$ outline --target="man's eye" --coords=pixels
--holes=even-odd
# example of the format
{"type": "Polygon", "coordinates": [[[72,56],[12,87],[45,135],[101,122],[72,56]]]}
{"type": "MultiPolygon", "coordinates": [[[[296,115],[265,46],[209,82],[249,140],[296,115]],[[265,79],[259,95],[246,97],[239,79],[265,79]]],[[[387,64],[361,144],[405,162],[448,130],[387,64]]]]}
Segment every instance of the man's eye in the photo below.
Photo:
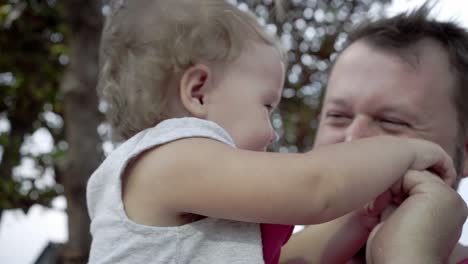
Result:
{"type": "Polygon", "coordinates": [[[343,118],[349,118],[346,115],[338,112],[327,112],[326,115],[327,118],[339,119],[341,118],[345,119],[343,118]]]}
{"type": "Polygon", "coordinates": [[[333,112],[327,112],[325,115],[325,122],[330,125],[333,126],[337,126],[339,127],[348,125],[351,121],[352,123],[352,117],[351,117],[348,115],[340,112],[336,112],[332,111],[333,112]]]}
{"type": "Polygon", "coordinates": [[[380,122],[384,125],[394,127],[409,127],[409,124],[405,122],[400,120],[388,119],[381,119],[380,122]]]}

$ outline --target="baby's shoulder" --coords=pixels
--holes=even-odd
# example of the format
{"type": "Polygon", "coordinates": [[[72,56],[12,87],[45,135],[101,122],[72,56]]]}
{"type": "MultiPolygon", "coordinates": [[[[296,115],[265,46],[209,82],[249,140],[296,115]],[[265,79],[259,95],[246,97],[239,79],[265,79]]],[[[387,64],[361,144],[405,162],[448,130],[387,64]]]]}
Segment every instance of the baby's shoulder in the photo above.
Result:
{"type": "MultiPolygon", "coordinates": [[[[181,225],[188,222],[187,217],[188,213],[182,211],[177,207],[173,205],[177,203],[179,189],[185,189],[180,186],[187,185],[187,179],[192,179],[196,177],[197,165],[206,166],[206,164],[200,164],[200,156],[206,156],[204,149],[199,145],[222,144],[213,140],[204,138],[185,138],[152,148],[142,153],[129,162],[123,176],[123,200],[126,213],[129,218],[140,224],[156,226],[168,226],[181,225]]],[[[189,214],[193,218],[195,215],[189,214]]]]}

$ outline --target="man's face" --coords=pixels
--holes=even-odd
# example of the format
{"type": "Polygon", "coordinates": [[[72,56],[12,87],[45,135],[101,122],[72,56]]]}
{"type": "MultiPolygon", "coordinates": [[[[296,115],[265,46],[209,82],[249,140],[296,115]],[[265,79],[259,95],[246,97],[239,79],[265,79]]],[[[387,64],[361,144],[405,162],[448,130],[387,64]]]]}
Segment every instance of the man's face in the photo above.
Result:
{"type": "MultiPolygon", "coordinates": [[[[467,140],[459,135],[456,110],[452,98],[455,78],[451,72],[447,53],[436,43],[427,39],[420,43],[413,53],[405,54],[405,59],[396,53],[379,50],[362,41],[357,41],[345,50],[336,63],[330,78],[320,118],[320,123],[315,142],[315,146],[325,145],[379,135],[390,135],[425,139],[439,144],[451,155],[460,175],[462,171],[464,157],[467,157],[467,140]]],[[[464,176],[468,174],[468,165],[465,170],[464,176]]]]}

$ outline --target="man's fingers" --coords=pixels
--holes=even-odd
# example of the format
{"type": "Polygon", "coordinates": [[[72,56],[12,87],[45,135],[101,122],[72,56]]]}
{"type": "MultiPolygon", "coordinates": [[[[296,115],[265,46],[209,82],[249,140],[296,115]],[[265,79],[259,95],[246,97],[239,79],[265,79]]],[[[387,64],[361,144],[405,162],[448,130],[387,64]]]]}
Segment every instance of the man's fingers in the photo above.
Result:
{"type": "Polygon", "coordinates": [[[394,195],[392,200],[393,204],[400,205],[408,196],[406,194],[402,193],[398,195],[394,195]]]}
{"type": "Polygon", "coordinates": [[[384,222],[382,222],[375,226],[374,228],[371,232],[369,236],[367,241],[366,252],[366,263],[373,263],[374,256],[372,256],[372,253],[378,253],[383,249],[371,251],[369,245],[378,244],[374,242],[376,235],[382,227],[384,224],[384,222]]]}
{"type": "Polygon", "coordinates": [[[411,169],[421,171],[428,170],[438,175],[446,183],[452,187],[456,180],[456,172],[454,166],[453,161],[450,156],[446,153],[442,147],[436,144],[425,141],[420,141],[416,140],[411,142],[416,142],[417,146],[416,158],[411,169]]]}
{"type": "Polygon", "coordinates": [[[454,184],[456,180],[456,171],[454,166],[453,161],[446,153],[445,155],[445,159],[439,164],[441,165],[436,165],[429,169],[430,172],[434,173],[440,177],[445,183],[452,187],[453,187],[454,184]]]}
{"type": "Polygon", "coordinates": [[[392,201],[392,195],[390,191],[386,191],[380,195],[365,207],[366,214],[370,216],[376,216],[381,213],[383,209],[387,207],[392,201]]]}
{"type": "Polygon", "coordinates": [[[403,178],[402,188],[404,193],[408,195],[411,195],[418,191],[417,186],[425,182],[431,182],[439,184],[444,184],[445,181],[436,175],[428,171],[421,171],[409,170],[405,175],[403,178]]]}
{"type": "Polygon", "coordinates": [[[393,213],[397,208],[397,206],[393,204],[390,205],[386,208],[385,209],[381,214],[381,219],[380,217],[381,222],[383,222],[387,220],[393,213]]]}

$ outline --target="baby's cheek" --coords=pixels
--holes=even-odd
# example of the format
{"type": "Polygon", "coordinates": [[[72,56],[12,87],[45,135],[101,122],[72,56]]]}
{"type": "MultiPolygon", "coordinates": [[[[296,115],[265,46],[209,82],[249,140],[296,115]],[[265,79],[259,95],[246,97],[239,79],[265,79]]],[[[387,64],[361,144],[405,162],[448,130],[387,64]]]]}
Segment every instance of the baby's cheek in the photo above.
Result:
{"type": "Polygon", "coordinates": [[[270,142],[269,137],[270,139],[270,135],[267,133],[261,133],[259,130],[253,138],[252,136],[250,144],[252,146],[252,150],[257,151],[265,151],[270,142]]]}

